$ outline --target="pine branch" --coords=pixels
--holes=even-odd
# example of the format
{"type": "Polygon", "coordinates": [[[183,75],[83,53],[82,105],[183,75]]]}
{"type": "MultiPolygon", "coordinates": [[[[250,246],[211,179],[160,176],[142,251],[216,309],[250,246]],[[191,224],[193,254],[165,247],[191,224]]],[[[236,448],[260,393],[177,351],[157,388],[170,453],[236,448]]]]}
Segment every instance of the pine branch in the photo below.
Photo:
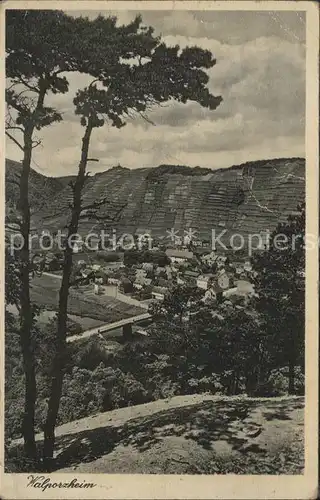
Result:
{"type": "Polygon", "coordinates": [[[5,182],[9,182],[9,183],[17,185],[19,188],[20,186],[20,182],[15,179],[7,179],[9,180],[5,182]]]}

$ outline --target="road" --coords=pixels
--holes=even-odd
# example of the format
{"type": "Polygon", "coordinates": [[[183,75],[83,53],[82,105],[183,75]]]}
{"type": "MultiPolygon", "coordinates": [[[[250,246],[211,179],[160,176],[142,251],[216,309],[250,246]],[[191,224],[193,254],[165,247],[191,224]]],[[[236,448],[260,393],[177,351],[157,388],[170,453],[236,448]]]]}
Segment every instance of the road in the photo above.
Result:
{"type": "Polygon", "coordinates": [[[67,342],[73,342],[87,338],[88,338],[94,335],[101,334],[120,328],[127,324],[135,324],[139,322],[144,321],[151,318],[151,315],[148,313],[144,313],[139,315],[124,319],[113,323],[105,324],[95,328],[87,330],[78,335],[74,335],[67,338],[67,342]]]}

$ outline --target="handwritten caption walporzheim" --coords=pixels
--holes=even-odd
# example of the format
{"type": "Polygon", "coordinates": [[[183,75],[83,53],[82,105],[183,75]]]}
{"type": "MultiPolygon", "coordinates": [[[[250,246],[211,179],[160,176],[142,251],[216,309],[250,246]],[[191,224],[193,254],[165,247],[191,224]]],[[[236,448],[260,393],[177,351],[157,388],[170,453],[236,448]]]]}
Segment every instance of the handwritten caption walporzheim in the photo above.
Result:
{"type": "Polygon", "coordinates": [[[62,482],[52,481],[50,478],[43,475],[38,476],[32,475],[28,475],[28,481],[27,487],[31,487],[40,489],[44,492],[48,489],[53,489],[64,488],[69,489],[78,488],[82,488],[88,489],[93,488],[97,485],[90,482],[82,481],[78,481],[77,478],[74,478],[69,481],[62,482]]]}

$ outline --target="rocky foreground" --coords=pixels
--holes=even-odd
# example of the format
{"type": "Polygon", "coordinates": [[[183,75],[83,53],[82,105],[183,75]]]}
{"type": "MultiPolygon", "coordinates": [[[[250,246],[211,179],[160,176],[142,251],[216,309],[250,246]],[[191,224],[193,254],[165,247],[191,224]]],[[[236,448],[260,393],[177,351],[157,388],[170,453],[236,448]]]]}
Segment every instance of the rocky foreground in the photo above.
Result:
{"type": "MultiPolygon", "coordinates": [[[[304,397],[263,398],[255,399],[244,397],[220,397],[208,395],[175,396],[169,399],[103,413],[62,425],[57,430],[57,447],[55,469],[61,472],[112,473],[221,474],[229,473],[246,474],[302,474],[304,465],[304,397]]],[[[41,434],[36,438],[42,440],[41,434]]]]}

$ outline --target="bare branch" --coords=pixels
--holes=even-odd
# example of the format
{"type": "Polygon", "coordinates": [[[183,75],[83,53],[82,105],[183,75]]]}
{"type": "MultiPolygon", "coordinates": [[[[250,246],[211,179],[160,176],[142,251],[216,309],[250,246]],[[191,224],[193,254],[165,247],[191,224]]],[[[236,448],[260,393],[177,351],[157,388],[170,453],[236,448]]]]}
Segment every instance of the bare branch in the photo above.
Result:
{"type": "Polygon", "coordinates": [[[17,82],[13,82],[9,87],[6,87],[6,90],[11,90],[14,86],[18,84],[17,82]]]}
{"type": "Polygon", "coordinates": [[[7,125],[5,126],[6,130],[18,130],[22,132],[23,133],[24,133],[24,129],[22,127],[16,126],[7,125]]]}
{"type": "Polygon", "coordinates": [[[105,198],[101,199],[103,200],[93,202],[93,203],[88,205],[82,206],[81,211],[85,210],[96,209],[107,203],[108,199],[106,196],[105,198]]]}
{"type": "Polygon", "coordinates": [[[137,113],[148,123],[154,126],[156,126],[156,124],[141,112],[137,113]]]}
{"type": "Polygon", "coordinates": [[[90,84],[88,88],[90,89],[95,83],[100,81],[99,78],[97,78],[93,80],[90,84]]]}
{"type": "Polygon", "coordinates": [[[92,218],[96,219],[98,222],[101,221],[116,222],[118,221],[120,216],[124,209],[127,205],[127,203],[123,205],[116,211],[116,212],[111,215],[109,214],[105,216],[102,216],[95,214],[94,213],[92,218]]]}
{"type": "Polygon", "coordinates": [[[37,87],[35,87],[26,82],[22,77],[23,76],[18,76],[20,77],[16,77],[19,79],[17,83],[21,83],[27,87],[30,91],[38,93],[40,92],[40,89],[37,87]]]}
{"type": "Polygon", "coordinates": [[[69,282],[69,287],[75,286],[76,285],[80,283],[82,283],[94,276],[94,272],[90,272],[87,277],[80,277],[69,282]]]}
{"type": "Polygon", "coordinates": [[[36,140],[32,141],[32,148],[34,149],[41,144],[41,140],[36,140]]]}
{"type": "Polygon", "coordinates": [[[9,133],[6,129],[5,134],[21,149],[24,153],[24,147],[9,133]]]}
{"type": "Polygon", "coordinates": [[[16,232],[19,230],[17,228],[12,226],[9,224],[5,223],[5,228],[16,232]]]}

